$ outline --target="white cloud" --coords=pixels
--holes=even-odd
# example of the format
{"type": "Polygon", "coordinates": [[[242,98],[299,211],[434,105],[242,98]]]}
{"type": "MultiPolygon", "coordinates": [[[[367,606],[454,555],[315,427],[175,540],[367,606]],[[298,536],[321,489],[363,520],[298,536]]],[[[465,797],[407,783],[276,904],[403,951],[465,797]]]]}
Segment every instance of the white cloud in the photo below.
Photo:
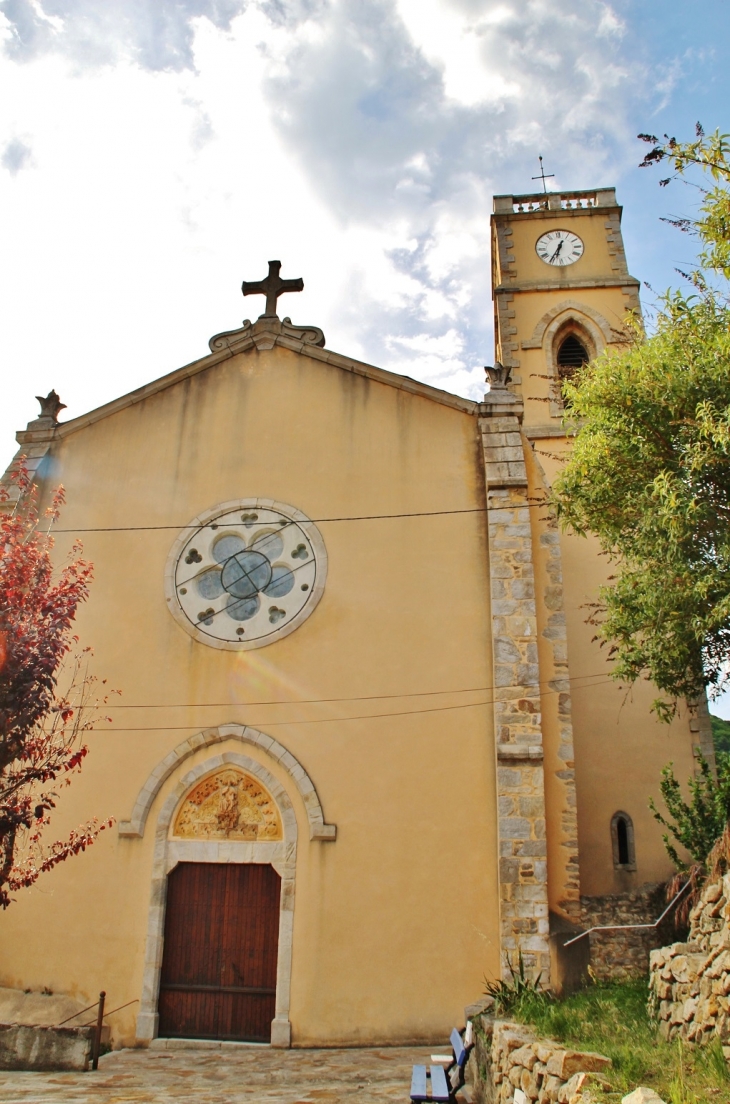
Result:
{"type": "Polygon", "coordinates": [[[39,0],[28,0],[30,9],[37,20],[42,23],[47,23],[55,32],[60,32],[64,26],[64,20],[58,16],[48,15],[44,10],[39,0]]]}
{"type": "Polygon", "coordinates": [[[231,21],[246,5],[240,0],[116,0],[104,3],[97,0],[3,0],[5,19],[10,30],[6,43],[10,56],[24,61],[58,51],[84,68],[112,64],[122,59],[133,60],[151,70],[181,70],[191,65],[194,34],[193,21],[203,15],[220,28],[227,29],[231,21]]]}
{"type": "Polygon", "coordinates": [[[13,137],[7,141],[0,157],[0,165],[14,177],[21,170],[31,167],[33,163],[32,149],[26,142],[18,137],[13,137]]]}
{"type": "Polygon", "coordinates": [[[609,5],[605,5],[602,12],[597,30],[598,35],[611,35],[622,36],[626,30],[626,24],[609,5]]]}
{"type": "Polygon", "coordinates": [[[470,12],[464,18],[448,0],[397,0],[397,9],[412,40],[429,60],[441,70],[446,97],[467,106],[519,94],[519,84],[498,71],[485,67],[482,57],[483,38],[488,34],[490,29],[513,21],[516,17],[512,8],[504,4],[490,4],[475,22],[470,12]]]}
{"type": "Polygon", "coordinates": [[[73,416],[204,353],[210,333],[235,326],[257,303],[240,299],[240,281],[265,275],[267,259],[280,257],[284,276],[304,276],[305,293],[282,301],[282,312],[324,327],[330,347],[479,398],[484,390],[482,364],[492,361],[489,286],[489,215],[492,191],[530,191],[540,152],[559,186],[590,186],[611,176],[626,157],[628,106],[647,90],[628,62],[619,16],[599,0],[291,0],[124,0],[102,6],[93,0],[4,0],[7,55],[0,65],[0,149],[7,172],[0,171],[0,202],[9,215],[1,232],[0,290],[7,320],[0,335],[0,357],[8,377],[0,421],[7,456],[11,431],[35,415],[32,395],[57,387],[73,416]]]}
{"type": "MultiPolygon", "coordinates": [[[[464,340],[462,335],[452,328],[444,333],[436,335],[420,333],[409,336],[392,335],[388,340],[388,344],[396,356],[402,356],[405,349],[412,357],[410,373],[417,367],[417,378],[434,383],[438,386],[453,388],[456,379],[470,387],[475,383],[463,359],[464,347],[464,340]]],[[[479,386],[484,390],[483,379],[479,386]]]]}

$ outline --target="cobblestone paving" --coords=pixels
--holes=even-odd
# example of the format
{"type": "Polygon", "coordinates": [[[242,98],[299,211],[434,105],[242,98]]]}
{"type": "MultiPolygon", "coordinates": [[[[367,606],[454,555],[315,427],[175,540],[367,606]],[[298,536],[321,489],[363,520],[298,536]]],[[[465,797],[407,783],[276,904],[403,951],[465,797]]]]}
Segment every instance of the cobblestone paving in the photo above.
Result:
{"type": "Polygon", "coordinates": [[[0,1101],[4,1104],[174,1104],[191,1101],[201,1104],[228,1104],[257,1101],[275,1104],[338,1104],[353,1100],[358,1104],[382,1104],[393,1101],[409,1104],[411,1065],[415,1062],[427,1063],[432,1048],[313,1049],[289,1050],[233,1046],[218,1049],[154,1050],[124,1050],[102,1056],[97,1073],[41,1073],[0,1071],[0,1101]]]}

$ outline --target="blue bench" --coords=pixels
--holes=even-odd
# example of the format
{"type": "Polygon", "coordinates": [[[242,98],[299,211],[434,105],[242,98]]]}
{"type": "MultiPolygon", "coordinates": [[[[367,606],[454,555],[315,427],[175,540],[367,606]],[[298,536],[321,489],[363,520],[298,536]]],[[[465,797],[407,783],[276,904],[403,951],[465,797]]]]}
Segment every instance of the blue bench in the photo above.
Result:
{"type": "Polygon", "coordinates": [[[437,1102],[445,1104],[455,1101],[456,1095],[465,1084],[465,1074],[467,1061],[473,1047],[473,1024],[469,1022],[462,1036],[456,1028],[452,1030],[450,1038],[452,1049],[452,1055],[431,1055],[431,1066],[413,1065],[410,1095],[410,1100],[416,1104],[423,1102],[437,1102]]]}

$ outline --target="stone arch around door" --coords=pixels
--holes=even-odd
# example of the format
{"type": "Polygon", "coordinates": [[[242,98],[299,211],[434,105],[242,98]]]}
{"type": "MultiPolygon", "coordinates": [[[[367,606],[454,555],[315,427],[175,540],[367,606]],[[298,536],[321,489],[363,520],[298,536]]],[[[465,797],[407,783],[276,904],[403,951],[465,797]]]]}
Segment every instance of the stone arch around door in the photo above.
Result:
{"type": "Polygon", "coordinates": [[[229,740],[238,741],[256,748],[278,763],[288,772],[302,799],[310,826],[310,840],[334,841],[336,837],[336,825],[325,823],[323,809],[313,782],[302,765],[282,744],[256,729],[238,724],[227,724],[203,730],[180,743],[155,767],[139,792],[129,820],[119,822],[118,834],[123,838],[143,838],[147,818],[152,805],[163,784],[185,759],[206,747],[229,740]]]}
{"type": "Polygon", "coordinates": [[[149,913],[142,990],[137,1021],[137,1039],[149,1042],[157,1036],[158,1024],[157,1009],[162,961],[167,883],[168,874],[181,862],[240,863],[270,863],[281,878],[278,954],[274,1021],[271,1030],[271,1046],[286,1047],[291,1045],[291,1027],[289,1019],[297,837],[296,817],[288,793],[266,768],[246,755],[225,751],[197,765],[181,778],[162,806],[156,826],[149,913]],[[236,767],[260,780],[275,802],[281,818],[284,839],[275,841],[245,841],[170,839],[170,827],[181,800],[198,781],[226,766],[236,767]]]}

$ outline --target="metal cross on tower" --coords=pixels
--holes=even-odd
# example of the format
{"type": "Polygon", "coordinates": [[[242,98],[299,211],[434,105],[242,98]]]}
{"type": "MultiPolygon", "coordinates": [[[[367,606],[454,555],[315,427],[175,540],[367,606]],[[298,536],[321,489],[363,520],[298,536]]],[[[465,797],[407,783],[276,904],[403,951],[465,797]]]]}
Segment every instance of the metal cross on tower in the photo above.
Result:
{"type": "Polygon", "coordinates": [[[280,260],[271,260],[269,264],[269,274],[264,280],[252,282],[242,281],[242,292],[244,296],[254,294],[262,294],[266,296],[265,316],[277,316],[277,300],[279,295],[288,292],[301,292],[304,286],[302,278],[285,280],[279,277],[281,265],[280,260]]]}
{"type": "Polygon", "coordinates": [[[547,193],[546,179],[554,178],[554,174],[545,174],[544,172],[543,159],[542,155],[539,155],[539,159],[540,167],[541,171],[539,175],[531,178],[533,180],[542,180],[544,191],[546,195],[547,193]]]}

